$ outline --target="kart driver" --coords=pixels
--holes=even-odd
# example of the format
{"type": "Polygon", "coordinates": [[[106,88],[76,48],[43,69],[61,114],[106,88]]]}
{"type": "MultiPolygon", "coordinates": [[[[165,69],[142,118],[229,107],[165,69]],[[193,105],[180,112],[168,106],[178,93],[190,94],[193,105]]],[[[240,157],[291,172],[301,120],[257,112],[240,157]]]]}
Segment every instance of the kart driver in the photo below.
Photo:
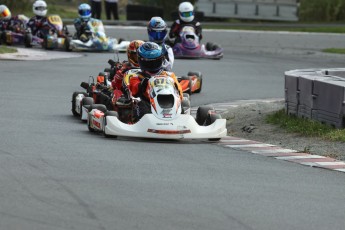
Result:
{"type": "Polygon", "coordinates": [[[47,15],[47,5],[45,1],[41,0],[38,0],[33,3],[33,12],[35,15],[28,21],[27,26],[31,29],[32,35],[42,38],[44,38],[45,35],[42,30],[47,23],[48,23],[47,20],[46,13],[47,15]]]}
{"type": "Polygon", "coordinates": [[[23,20],[20,19],[20,16],[11,17],[11,13],[7,6],[5,5],[0,5],[0,31],[5,31],[5,30],[9,31],[18,32],[23,31],[21,30],[26,29],[26,25],[23,20]]]}
{"type": "Polygon", "coordinates": [[[163,68],[167,71],[171,71],[173,66],[174,60],[174,56],[172,48],[169,45],[165,44],[165,40],[167,36],[167,25],[164,20],[160,17],[152,17],[147,26],[147,30],[149,38],[149,41],[154,42],[161,46],[166,52],[165,56],[165,60],[163,64],[163,68]]]}
{"type": "Polygon", "coordinates": [[[202,38],[202,30],[201,23],[195,20],[194,13],[194,9],[193,5],[189,2],[181,2],[178,8],[179,14],[179,18],[181,18],[173,22],[173,23],[170,30],[168,40],[173,44],[179,42],[179,35],[181,31],[184,26],[190,26],[194,27],[196,35],[198,36],[200,41],[202,38]]]}
{"type": "Polygon", "coordinates": [[[183,97],[182,89],[177,79],[176,75],[172,72],[165,71],[163,67],[163,63],[165,59],[165,51],[157,44],[153,42],[146,42],[140,46],[137,52],[138,54],[138,62],[140,67],[140,71],[135,74],[126,74],[123,84],[123,88],[128,88],[131,97],[138,97],[141,99],[135,105],[133,111],[133,122],[137,121],[145,114],[151,112],[149,96],[148,89],[148,79],[152,76],[158,75],[163,76],[170,77],[174,80],[176,87],[179,90],[181,101],[183,97]]]}
{"type": "Polygon", "coordinates": [[[74,20],[74,24],[76,31],[76,32],[74,35],[74,39],[77,39],[83,41],[81,42],[86,42],[88,41],[91,34],[90,33],[88,23],[91,20],[97,20],[92,18],[91,17],[91,8],[89,4],[84,3],[80,5],[79,4],[78,10],[79,18],[77,18],[74,20]]]}
{"type": "Polygon", "coordinates": [[[136,69],[139,70],[138,58],[137,53],[137,49],[145,42],[141,40],[132,40],[126,50],[128,61],[124,61],[120,64],[121,66],[116,72],[111,83],[113,91],[112,104],[113,102],[113,106],[121,96],[123,93],[123,87],[122,87],[124,75],[130,70],[136,69]]]}

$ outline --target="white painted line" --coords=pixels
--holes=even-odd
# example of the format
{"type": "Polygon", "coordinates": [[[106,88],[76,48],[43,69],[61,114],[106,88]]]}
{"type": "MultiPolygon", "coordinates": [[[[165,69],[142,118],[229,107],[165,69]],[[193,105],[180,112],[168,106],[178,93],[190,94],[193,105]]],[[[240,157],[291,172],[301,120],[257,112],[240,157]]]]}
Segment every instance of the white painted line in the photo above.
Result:
{"type": "Polygon", "coordinates": [[[304,159],[314,159],[325,158],[327,157],[316,155],[307,155],[305,156],[293,156],[279,157],[275,157],[276,159],[285,160],[304,159]]]}
{"type": "Polygon", "coordinates": [[[271,147],[276,145],[264,144],[249,144],[247,145],[224,145],[227,147],[235,148],[239,148],[254,147],[258,147],[256,148],[263,147],[271,147]]]}
{"type": "Polygon", "coordinates": [[[318,164],[318,165],[327,166],[334,166],[332,165],[337,166],[341,166],[345,165],[345,162],[314,162],[318,164]]]}
{"type": "Polygon", "coordinates": [[[242,139],[224,139],[220,140],[220,142],[249,142],[252,140],[242,139]]]}
{"type": "Polygon", "coordinates": [[[310,167],[317,166],[317,164],[313,162],[301,162],[300,164],[307,166],[312,166],[310,167]]]}
{"type": "Polygon", "coordinates": [[[334,169],[334,170],[342,172],[345,172],[345,169],[334,169]]]}
{"type": "Polygon", "coordinates": [[[296,150],[286,149],[270,149],[266,150],[256,150],[251,152],[257,154],[266,153],[293,153],[297,152],[296,150]]]}

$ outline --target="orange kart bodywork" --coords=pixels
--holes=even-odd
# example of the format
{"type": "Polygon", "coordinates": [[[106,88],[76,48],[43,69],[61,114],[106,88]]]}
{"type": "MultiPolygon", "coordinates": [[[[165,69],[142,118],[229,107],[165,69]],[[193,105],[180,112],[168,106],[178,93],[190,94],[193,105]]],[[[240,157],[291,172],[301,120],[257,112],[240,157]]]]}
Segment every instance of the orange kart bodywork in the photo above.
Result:
{"type": "Polygon", "coordinates": [[[202,74],[199,72],[188,72],[187,76],[181,76],[183,77],[179,78],[179,82],[181,86],[184,93],[187,93],[191,95],[193,93],[200,93],[202,88],[202,74]]]}

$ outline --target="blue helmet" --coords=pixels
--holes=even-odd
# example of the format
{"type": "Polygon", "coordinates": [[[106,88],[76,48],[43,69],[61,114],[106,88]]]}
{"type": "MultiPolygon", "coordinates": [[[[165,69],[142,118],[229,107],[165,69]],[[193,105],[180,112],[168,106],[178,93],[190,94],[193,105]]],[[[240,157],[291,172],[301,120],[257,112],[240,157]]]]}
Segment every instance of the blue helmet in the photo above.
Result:
{"type": "Polygon", "coordinates": [[[165,53],[164,49],[157,44],[153,42],[146,42],[140,46],[137,52],[138,52],[138,62],[141,70],[147,71],[155,73],[162,69],[162,67],[165,57],[165,53]]]}
{"type": "Polygon", "coordinates": [[[78,13],[81,19],[85,21],[88,21],[91,17],[91,8],[89,4],[84,3],[82,4],[78,7],[78,13]]]}
{"type": "Polygon", "coordinates": [[[148,24],[147,29],[150,42],[151,41],[156,43],[161,44],[163,43],[167,35],[167,25],[164,20],[160,17],[152,17],[148,24]]]}

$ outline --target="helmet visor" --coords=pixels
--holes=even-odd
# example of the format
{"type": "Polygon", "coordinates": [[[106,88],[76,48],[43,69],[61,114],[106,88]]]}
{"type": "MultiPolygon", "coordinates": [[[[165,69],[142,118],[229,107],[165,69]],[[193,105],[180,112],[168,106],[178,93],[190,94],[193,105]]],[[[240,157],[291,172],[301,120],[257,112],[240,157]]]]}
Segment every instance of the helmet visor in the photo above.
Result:
{"type": "Polygon", "coordinates": [[[155,72],[161,69],[163,62],[164,56],[153,59],[148,59],[140,57],[138,59],[139,65],[142,70],[145,70],[151,72],[155,72]]]}
{"type": "Polygon", "coordinates": [[[47,9],[47,7],[43,6],[39,6],[35,7],[35,10],[39,11],[43,11],[47,9]]]}
{"type": "Polygon", "coordinates": [[[165,30],[163,31],[149,31],[149,33],[148,33],[150,38],[154,40],[152,41],[163,41],[165,38],[167,34],[167,31],[165,30]]]}
{"type": "Polygon", "coordinates": [[[9,10],[8,9],[4,9],[4,10],[1,14],[1,16],[5,18],[10,16],[11,15],[9,10]]]}
{"type": "Polygon", "coordinates": [[[193,16],[193,11],[188,11],[190,12],[180,12],[181,17],[189,17],[193,16]]]}
{"type": "Polygon", "coordinates": [[[84,10],[79,10],[79,15],[82,16],[87,16],[91,15],[91,10],[87,9],[82,9],[84,10]]]}
{"type": "Polygon", "coordinates": [[[137,67],[139,66],[138,63],[138,59],[137,52],[135,51],[127,51],[128,61],[133,65],[137,67]]]}

